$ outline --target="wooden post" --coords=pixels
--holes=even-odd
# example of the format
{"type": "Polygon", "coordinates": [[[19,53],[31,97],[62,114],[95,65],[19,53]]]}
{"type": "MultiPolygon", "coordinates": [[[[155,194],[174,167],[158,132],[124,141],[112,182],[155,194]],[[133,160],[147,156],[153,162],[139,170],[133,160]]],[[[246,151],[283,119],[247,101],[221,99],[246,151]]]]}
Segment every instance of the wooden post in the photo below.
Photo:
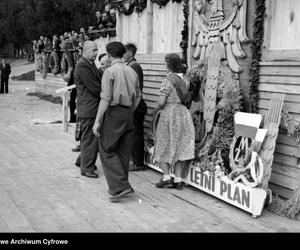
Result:
{"type": "Polygon", "coordinates": [[[148,17],[147,18],[147,52],[145,53],[150,54],[153,52],[153,3],[150,1],[148,1],[147,13],[148,17]]]}
{"type": "Polygon", "coordinates": [[[76,86],[74,83],[73,85],[61,88],[57,90],[56,89],[56,93],[59,93],[63,92],[63,106],[62,104],[63,110],[63,121],[64,132],[67,132],[68,130],[68,121],[67,123],[68,115],[68,91],[74,88],[76,88],[76,86]]]}
{"type": "Polygon", "coordinates": [[[63,95],[63,106],[62,104],[63,108],[63,124],[64,132],[67,132],[68,130],[68,125],[67,121],[68,115],[68,106],[67,93],[69,92],[65,91],[63,95]]]}

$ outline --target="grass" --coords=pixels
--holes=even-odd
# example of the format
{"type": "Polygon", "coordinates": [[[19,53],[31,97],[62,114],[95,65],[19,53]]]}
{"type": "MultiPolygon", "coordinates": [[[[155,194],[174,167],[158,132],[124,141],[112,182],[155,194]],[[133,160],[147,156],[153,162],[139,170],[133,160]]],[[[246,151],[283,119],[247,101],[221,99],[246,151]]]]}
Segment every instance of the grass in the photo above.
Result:
{"type": "Polygon", "coordinates": [[[18,76],[12,76],[11,79],[17,81],[34,81],[35,79],[35,70],[31,70],[33,71],[30,71],[26,73],[24,73],[18,76]]]}
{"type": "Polygon", "coordinates": [[[52,103],[58,104],[62,104],[62,98],[57,96],[49,95],[51,94],[46,94],[39,92],[35,92],[31,93],[27,93],[28,96],[35,96],[41,99],[42,100],[48,101],[52,103]]]}

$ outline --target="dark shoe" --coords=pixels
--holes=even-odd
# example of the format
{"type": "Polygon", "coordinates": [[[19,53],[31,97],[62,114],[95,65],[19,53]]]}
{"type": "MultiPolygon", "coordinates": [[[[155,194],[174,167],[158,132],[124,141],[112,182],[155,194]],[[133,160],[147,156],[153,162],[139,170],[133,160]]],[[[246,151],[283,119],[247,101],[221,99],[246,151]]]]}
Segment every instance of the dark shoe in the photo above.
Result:
{"type": "MultiPolygon", "coordinates": [[[[75,165],[78,167],[80,167],[80,163],[76,162],[75,161],[75,165]]],[[[98,170],[97,169],[96,165],[95,167],[94,165],[95,170],[94,171],[98,170]]]]}
{"type": "Polygon", "coordinates": [[[81,150],[80,145],[76,146],[77,147],[70,149],[74,152],[80,152],[81,150]]]}
{"type": "Polygon", "coordinates": [[[109,197],[109,198],[111,202],[115,202],[119,201],[123,198],[128,196],[129,195],[134,193],[134,192],[133,188],[128,188],[120,192],[113,196],[109,197]]]}
{"type": "Polygon", "coordinates": [[[134,165],[130,167],[129,166],[129,171],[144,171],[148,168],[144,165],[142,165],[136,166],[138,165],[134,165]]]}
{"type": "Polygon", "coordinates": [[[176,182],[178,183],[173,183],[173,188],[177,189],[178,190],[182,190],[183,189],[183,185],[182,182],[176,182]]]}
{"type": "Polygon", "coordinates": [[[160,182],[159,182],[154,185],[158,188],[162,188],[166,187],[167,188],[171,188],[173,187],[173,183],[171,179],[166,181],[163,181],[161,178],[160,182]]]}
{"type": "Polygon", "coordinates": [[[84,172],[86,173],[82,173],[80,174],[89,178],[98,178],[99,177],[97,173],[93,172],[84,172]]]}

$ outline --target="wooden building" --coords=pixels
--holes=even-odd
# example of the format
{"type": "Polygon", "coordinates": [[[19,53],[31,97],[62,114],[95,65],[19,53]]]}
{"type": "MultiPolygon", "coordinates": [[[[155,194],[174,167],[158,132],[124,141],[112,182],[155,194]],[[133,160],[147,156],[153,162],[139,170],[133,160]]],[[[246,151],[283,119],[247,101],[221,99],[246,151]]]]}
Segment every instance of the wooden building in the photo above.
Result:
{"type": "MultiPolygon", "coordinates": [[[[187,54],[187,65],[191,68],[201,60],[201,56],[195,56],[197,47],[211,35],[210,31],[203,33],[203,41],[199,40],[194,44],[194,37],[197,32],[198,19],[201,13],[204,22],[211,25],[214,21],[208,18],[214,17],[220,28],[216,36],[221,36],[226,52],[225,59],[229,62],[228,66],[232,71],[240,85],[243,98],[243,110],[247,112],[250,108],[250,71],[253,58],[251,45],[254,39],[254,31],[257,15],[257,4],[260,0],[172,0],[148,0],[143,1],[113,0],[117,7],[116,37],[112,39],[125,43],[130,42],[136,43],[138,50],[136,58],[143,68],[144,74],[144,83],[143,96],[147,104],[148,109],[144,124],[146,135],[150,132],[151,123],[161,83],[166,74],[164,62],[165,53],[187,54]],[[183,46],[186,38],[187,45],[186,52],[183,46]],[[202,4],[197,12],[196,8],[197,4],[202,4]],[[183,35],[184,28],[188,35],[183,35]]],[[[264,43],[261,49],[262,54],[259,71],[259,82],[258,86],[259,96],[258,106],[260,114],[264,114],[269,109],[271,94],[277,92],[285,93],[284,108],[296,119],[300,121],[300,44],[300,23],[299,19],[300,5],[299,0],[265,0],[266,12],[264,16],[264,43]]],[[[300,175],[299,157],[300,157],[299,145],[294,137],[288,137],[282,130],[277,139],[270,183],[270,187],[273,192],[285,198],[291,198],[295,190],[299,187],[300,175]]],[[[42,79],[37,72],[36,77],[37,91],[53,93],[55,89],[64,84],[59,76],[55,77],[50,74],[46,79],[42,79]]],[[[105,44],[109,41],[102,38],[99,42],[99,53],[104,52],[105,44]]],[[[203,108],[201,103],[194,103],[191,111],[203,108]]]]}
{"type": "MultiPolygon", "coordinates": [[[[300,20],[299,16],[300,10],[300,2],[296,0],[287,0],[283,1],[277,0],[266,0],[266,10],[264,24],[264,42],[262,48],[262,56],[260,64],[259,97],[259,112],[264,113],[269,105],[271,93],[280,92],[285,93],[284,109],[295,119],[300,121],[300,38],[300,20]]],[[[299,186],[300,182],[300,151],[299,142],[297,142],[295,137],[289,137],[282,130],[278,137],[275,152],[274,162],[272,167],[271,186],[272,191],[286,198],[291,198],[299,186]]]]}
{"type": "MultiPolygon", "coordinates": [[[[136,57],[143,69],[144,75],[144,83],[143,96],[148,106],[148,110],[145,119],[145,132],[148,133],[152,119],[153,110],[156,106],[157,97],[163,78],[166,74],[164,63],[164,54],[173,52],[181,54],[181,49],[179,45],[181,41],[181,32],[183,28],[184,19],[183,14],[183,2],[179,3],[170,1],[163,7],[156,4],[151,1],[147,1],[147,6],[142,12],[138,13],[134,12],[130,15],[126,15],[117,11],[117,40],[118,40],[124,43],[131,42],[135,43],[138,49],[136,57]]],[[[128,7],[127,1],[118,1],[119,4],[123,4],[128,7]]]]}
{"type": "MultiPolygon", "coordinates": [[[[117,40],[124,42],[133,42],[137,44],[138,50],[137,60],[141,63],[145,73],[144,96],[148,106],[148,110],[145,123],[145,132],[149,131],[152,118],[152,112],[156,102],[161,82],[166,73],[164,67],[163,56],[169,52],[183,53],[180,44],[182,37],[181,33],[184,25],[184,18],[183,5],[188,3],[188,30],[189,36],[187,54],[187,62],[190,68],[198,61],[192,56],[196,48],[192,45],[193,35],[195,31],[195,5],[197,1],[193,0],[187,1],[166,1],[165,6],[159,6],[156,1],[148,0],[146,8],[140,13],[133,12],[130,16],[120,12],[117,13],[117,40]]],[[[289,0],[286,4],[279,0],[271,1],[266,1],[266,7],[264,43],[262,50],[263,55],[260,64],[259,97],[258,107],[261,114],[265,114],[270,104],[271,93],[281,92],[286,94],[284,103],[285,109],[296,119],[300,119],[299,114],[298,86],[299,68],[298,58],[299,48],[297,47],[299,43],[297,11],[300,7],[298,0],[289,0]],[[287,32],[287,35],[281,35],[287,32]],[[289,8],[282,6],[283,4],[289,8]]],[[[299,147],[294,137],[288,137],[285,133],[281,132],[278,137],[270,182],[270,186],[273,192],[285,198],[292,198],[293,192],[299,187],[299,147]]],[[[242,90],[244,111],[249,111],[249,72],[252,58],[251,43],[253,39],[253,31],[256,15],[256,1],[239,1],[226,0],[222,1],[210,1],[223,6],[224,20],[231,16],[237,3],[245,2],[245,9],[240,9],[240,22],[244,22],[246,37],[240,44],[245,56],[235,58],[241,69],[238,73],[238,79],[242,90]]],[[[128,1],[116,1],[119,3],[129,7],[128,1]]]]}

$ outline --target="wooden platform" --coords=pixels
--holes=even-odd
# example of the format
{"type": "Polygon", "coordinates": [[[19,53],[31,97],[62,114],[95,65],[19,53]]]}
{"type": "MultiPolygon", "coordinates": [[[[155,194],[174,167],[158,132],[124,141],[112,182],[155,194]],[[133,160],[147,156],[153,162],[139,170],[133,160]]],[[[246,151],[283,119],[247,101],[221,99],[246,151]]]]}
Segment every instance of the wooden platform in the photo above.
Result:
{"type": "MultiPolygon", "coordinates": [[[[300,101],[298,95],[300,92],[300,64],[295,62],[294,63],[286,62],[267,62],[261,63],[259,91],[259,107],[260,113],[264,114],[267,110],[269,105],[272,92],[281,92],[285,93],[285,107],[296,119],[300,120],[300,101]],[[297,89],[299,86],[299,92],[297,89]]],[[[272,169],[272,173],[270,182],[270,186],[273,192],[285,198],[292,197],[294,190],[299,186],[300,172],[300,166],[298,159],[300,156],[300,151],[294,138],[289,137],[285,134],[281,133],[278,138],[275,153],[274,163],[272,169]]],[[[149,133],[154,109],[157,101],[162,81],[166,75],[164,63],[164,54],[138,54],[137,59],[144,71],[144,83],[143,96],[147,104],[148,108],[144,123],[145,129],[145,134],[149,133]]],[[[42,78],[40,73],[36,71],[36,90],[45,93],[53,95],[61,95],[54,92],[58,89],[68,85],[63,80],[60,75],[55,76],[49,73],[46,79],[42,78]]]]}
{"type": "Polygon", "coordinates": [[[0,111],[3,115],[0,121],[0,220],[0,232],[289,232],[300,232],[299,222],[275,215],[264,209],[260,218],[253,219],[250,214],[211,196],[194,188],[185,186],[182,191],[171,189],[158,189],[153,185],[161,179],[161,174],[149,169],[143,172],[130,172],[129,176],[130,182],[136,191],[135,195],[121,203],[110,203],[108,199],[107,184],[98,158],[97,163],[100,179],[91,179],[81,176],[79,170],[74,164],[77,154],[70,150],[76,145],[74,138],[74,127],[67,133],[63,133],[62,124],[47,124],[42,121],[55,121],[60,118],[61,105],[43,101],[35,97],[26,95],[26,86],[19,82],[15,83],[11,82],[14,93],[0,97],[0,111]],[[37,126],[32,123],[36,117],[43,118],[37,126]]]}
{"type": "Polygon", "coordinates": [[[1,138],[5,139],[6,143],[1,140],[0,146],[2,154],[0,162],[2,167],[0,171],[0,199],[7,201],[0,204],[0,232],[7,232],[243,232],[300,231],[298,222],[288,220],[265,211],[259,219],[253,219],[249,214],[191,187],[186,187],[181,191],[170,189],[157,189],[154,185],[160,178],[160,174],[150,169],[144,172],[130,173],[130,181],[136,192],[134,196],[121,203],[110,203],[108,199],[107,186],[102,170],[99,168],[100,179],[90,179],[81,176],[78,168],[73,165],[77,154],[69,149],[74,146],[73,135],[60,132],[60,125],[46,125],[29,128],[3,128],[0,133],[1,138]]]}
{"type": "Polygon", "coordinates": [[[2,152],[0,163],[2,167],[0,171],[0,197],[3,202],[0,203],[0,232],[7,232],[255,232],[300,231],[299,223],[264,211],[260,218],[254,219],[249,214],[191,187],[186,187],[181,191],[170,189],[157,189],[154,185],[160,178],[160,174],[150,169],[144,172],[130,173],[130,181],[136,192],[134,196],[121,203],[110,203],[108,199],[107,186],[102,170],[99,168],[100,179],[90,179],[81,176],[78,168],[73,165],[77,154],[69,149],[74,146],[73,135],[60,132],[60,125],[46,125],[29,128],[2,128],[0,134],[6,143],[1,140],[0,147],[2,152]]]}

